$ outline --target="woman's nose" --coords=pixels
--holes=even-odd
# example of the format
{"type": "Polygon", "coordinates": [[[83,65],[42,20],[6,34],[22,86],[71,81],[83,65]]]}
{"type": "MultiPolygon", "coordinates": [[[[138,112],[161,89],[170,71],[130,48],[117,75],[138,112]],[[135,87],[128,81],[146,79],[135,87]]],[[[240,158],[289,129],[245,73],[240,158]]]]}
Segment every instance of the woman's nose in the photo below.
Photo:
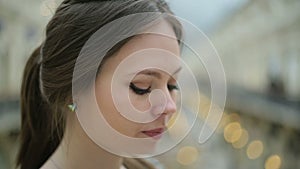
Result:
{"type": "Polygon", "coordinates": [[[175,113],[177,108],[176,104],[172,97],[170,97],[172,96],[168,97],[165,107],[165,108],[163,113],[167,115],[175,113]]]}
{"type": "Polygon", "coordinates": [[[168,92],[156,91],[155,91],[151,100],[152,105],[152,113],[156,115],[168,115],[176,112],[177,107],[174,99],[171,95],[169,91],[168,92]]]}

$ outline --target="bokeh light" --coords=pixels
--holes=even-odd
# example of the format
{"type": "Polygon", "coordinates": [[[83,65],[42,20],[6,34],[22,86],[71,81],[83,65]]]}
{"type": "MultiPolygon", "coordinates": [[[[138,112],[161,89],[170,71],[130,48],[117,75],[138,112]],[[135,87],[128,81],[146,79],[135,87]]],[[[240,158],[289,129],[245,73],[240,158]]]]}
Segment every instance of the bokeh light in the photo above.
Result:
{"type": "Polygon", "coordinates": [[[190,146],[187,146],[183,147],[178,151],[177,156],[177,162],[183,165],[190,165],[196,161],[199,155],[198,150],[194,147],[190,146]]]}
{"type": "Polygon", "coordinates": [[[238,148],[238,149],[242,148],[247,144],[249,137],[248,131],[244,129],[242,129],[242,132],[240,137],[237,141],[232,143],[232,144],[234,148],[238,148]]]}
{"type": "Polygon", "coordinates": [[[242,134],[242,129],[240,123],[236,122],[231,122],[233,123],[229,123],[224,129],[224,136],[225,140],[229,143],[233,143],[239,140],[242,134]]]}
{"type": "Polygon", "coordinates": [[[273,155],[269,157],[265,162],[265,169],[279,169],[281,165],[281,159],[279,155],[273,155]]]}
{"type": "Polygon", "coordinates": [[[249,159],[256,159],[261,156],[262,152],[263,154],[263,148],[264,150],[263,144],[262,142],[258,140],[255,140],[253,141],[248,145],[247,150],[247,155],[249,159]]]}

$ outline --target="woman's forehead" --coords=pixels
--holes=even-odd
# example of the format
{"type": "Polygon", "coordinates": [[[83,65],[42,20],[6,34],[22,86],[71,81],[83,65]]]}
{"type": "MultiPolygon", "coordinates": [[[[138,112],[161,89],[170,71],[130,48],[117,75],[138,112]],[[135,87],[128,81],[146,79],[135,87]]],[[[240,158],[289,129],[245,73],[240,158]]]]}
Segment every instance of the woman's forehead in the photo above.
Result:
{"type": "Polygon", "coordinates": [[[180,52],[178,41],[172,28],[167,22],[160,22],[160,23],[152,27],[153,29],[146,31],[142,34],[140,34],[134,37],[123,46],[118,53],[118,54],[122,55],[122,58],[126,57],[141,50],[152,49],[156,49],[165,50],[179,56],[180,52]]]}
{"type": "Polygon", "coordinates": [[[136,65],[143,66],[137,69],[144,69],[143,65],[150,65],[146,63],[155,62],[155,57],[159,65],[160,64],[165,64],[163,65],[169,64],[173,67],[174,64],[171,64],[172,60],[180,56],[180,50],[178,42],[175,37],[175,33],[170,25],[165,23],[157,24],[157,29],[156,33],[146,33],[138,35],[129,40],[124,46],[122,46],[118,52],[116,52],[114,56],[109,58],[103,66],[106,67],[103,69],[111,69],[105,71],[114,71],[114,69],[118,67],[121,63],[129,59],[131,60],[125,64],[130,65],[125,67],[138,66],[136,65]],[[165,59],[167,63],[160,63],[164,56],[169,56],[165,59]],[[158,32],[158,28],[161,28],[161,33],[158,32]],[[169,30],[168,34],[173,36],[165,34],[169,30]]]}

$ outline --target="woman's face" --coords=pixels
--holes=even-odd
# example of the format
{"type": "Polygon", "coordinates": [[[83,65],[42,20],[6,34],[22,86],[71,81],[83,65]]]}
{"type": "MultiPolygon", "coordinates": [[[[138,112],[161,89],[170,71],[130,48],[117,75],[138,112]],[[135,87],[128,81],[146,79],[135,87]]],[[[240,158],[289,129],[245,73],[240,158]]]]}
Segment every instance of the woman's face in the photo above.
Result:
{"type": "MultiPolygon", "coordinates": [[[[120,64],[133,55],[135,55],[135,60],[126,66],[130,68],[136,65],[142,65],[146,60],[138,54],[141,51],[147,51],[151,53],[151,49],[159,51],[165,51],[171,53],[174,60],[178,59],[180,52],[177,40],[173,30],[167,22],[162,22],[152,28],[156,32],[167,35],[167,36],[156,34],[145,34],[136,36],[128,42],[113,56],[106,60],[102,67],[100,72],[96,80],[95,91],[98,105],[105,119],[111,127],[120,133],[130,137],[139,138],[145,138],[149,137],[159,139],[162,133],[166,129],[166,124],[176,110],[176,106],[175,102],[177,90],[176,77],[180,69],[180,64],[176,64],[176,62],[163,63],[169,66],[169,70],[173,72],[172,75],[160,69],[152,68],[146,68],[143,70],[137,72],[134,76],[130,75],[132,72],[126,70],[122,72],[122,76],[113,81],[114,73],[120,64]],[[149,99],[152,91],[157,89],[160,90],[165,96],[165,103],[162,109],[157,111],[156,119],[150,122],[145,123],[135,122],[124,117],[117,108],[113,100],[113,96],[112,92],[116,92],[120,91],[120,97],[124,96],[123,91],[127,91],[129,97],[123,97],[128,98],[132,106],[139,111],[147,111],[151,106],[149,99]],[[112,82],[117,83],[118,90],[112,89],[112,82]]],[[[116,104],[127,104],[120,106],[131,106],[124,102],[116,102],[116,104]]]]}

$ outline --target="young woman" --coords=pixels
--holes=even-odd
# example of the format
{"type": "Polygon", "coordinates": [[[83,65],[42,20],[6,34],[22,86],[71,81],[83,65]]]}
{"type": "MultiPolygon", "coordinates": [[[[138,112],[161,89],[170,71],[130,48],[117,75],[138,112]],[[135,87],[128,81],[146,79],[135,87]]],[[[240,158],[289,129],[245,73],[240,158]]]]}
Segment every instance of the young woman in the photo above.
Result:
{"type": "MultiPolygon", "coordinates": [[[[92,35],[106,25],[120,18],[134,14],[153,12],[172,14],[167,4],[162,0],[65,0],[58,8],[46,29],[46,37],[43,43],[33,52],[26,65],[23,78],[21,94],[21,110],[22,116],[21,143],[16,165],[22,169],[33,169],[37,168],[54,169],[96,169],[103,168],[116,169],[125,168],[129,169],[142,168],[155,168],[150,163],[139,158],[124,158],[108,151],[97,145],[85,129],[75,112],[81,108],[72,97],[72,85],[75,66],[82,49],[92,35]]],[[[176,110],[175,100],[177,87],[175,78],[170,74],[158,69],[146,69],[138,73],[132,78],[124,76],[121,78],[117,76],[117,83],[120,88],[129,89],[129,96],[131,104],[137,109],[142,111],[149,108],[149,98],[151,92],[158,89],[164,93],[166,103],[155,120],[145,123],[140,123],[129,120],[119,113],[114,102],[111,86],[115,72],[119,65],[133,54],[137,52],[149,49],[155,49],[167,51],[174,57],[179,57],[180,53],[179,47],[181,32],[180,24],[173,17],[161,17],[164,15],[155,15],[155,19],[148,17],[142,19],[146,23],[159,19],[158,23],[151,25],[151,30],[169,36],[163,36],[155,34],[138,34],[124,39],[113,46],[105,55],[100,65],[91,61],[88,66],[80,69],[79,80],[84,81],[88,85],[81,85],[76,89],[83,92],[94,86],[97,104],[104,118],[112,128],[122,134],[131,138],[149,138],[159,139],[158,135],[164,131],[168,120],[176,110]],[[89,73],[96,70],[97,74],[95,81],[89,79],[89,73]]],[[[141,28],[135,28],[136,24],[125,22],[126,26],[117,28],[123,31],[137,31],[150,29],[148,23],[141,28]]],[[[178,64],[169,61],[170,69],[175,75],[180,69],[178,64]]],[[[137,56],[133,64],[140,65],[145,58],[137,56]]],[[[93,118],[88,112],[83,117],[93,122],[93,118]]],[[[103,129],[99,128],[97,132],[101,133],[103,129]]],[[[112,143],[119,140],[111,140],[112,143]]]]}

